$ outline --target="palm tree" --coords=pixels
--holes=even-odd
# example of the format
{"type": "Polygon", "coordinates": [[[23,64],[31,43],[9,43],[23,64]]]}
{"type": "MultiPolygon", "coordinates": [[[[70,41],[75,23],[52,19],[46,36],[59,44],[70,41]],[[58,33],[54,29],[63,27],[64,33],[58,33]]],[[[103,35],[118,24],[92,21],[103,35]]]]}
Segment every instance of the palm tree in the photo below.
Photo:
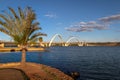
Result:
{"type": "Polygon", "coordinates": [[[18,12],[16,13],[13,8],[10,8],[9,6],[9,10],[11,14],[7,13],[9,12],[4,11],[4,14],[0,14],[0,31],[6,34],[11,37],[14,41],[16,43],[20,45],[22,52],[21,63],[25,63],[26,61],[26,50],[28,43],[30,43],[37,40],[38,38],[39,40],[39,36],[45,36],[47,35],[40,32],[38,31],[41,30],[41,27],[37,26],[40,24],[34,20],[36,20],[36,16],[35,12],[30,8],[32,7],[26,7],[23,11],[19,6],[18,8],[18,12]]]}

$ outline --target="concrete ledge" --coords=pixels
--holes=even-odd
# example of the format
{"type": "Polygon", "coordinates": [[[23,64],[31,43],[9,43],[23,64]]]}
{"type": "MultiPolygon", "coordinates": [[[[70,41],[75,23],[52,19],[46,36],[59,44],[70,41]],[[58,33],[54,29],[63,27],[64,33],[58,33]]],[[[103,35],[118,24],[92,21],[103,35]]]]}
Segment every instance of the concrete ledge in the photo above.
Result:
{"type": "MultiPolygon", "coordinates": [[[[0,52],[6,52],[6,51],[10,52],[21,51],[21,48],[17,48],[11,47],[13,48],[0,48],[0,52]]],[[[44,48],[37,48],[31,47],[33,48],[27,48],[27,51],[44,51],[46,49],[44,48]]]]}

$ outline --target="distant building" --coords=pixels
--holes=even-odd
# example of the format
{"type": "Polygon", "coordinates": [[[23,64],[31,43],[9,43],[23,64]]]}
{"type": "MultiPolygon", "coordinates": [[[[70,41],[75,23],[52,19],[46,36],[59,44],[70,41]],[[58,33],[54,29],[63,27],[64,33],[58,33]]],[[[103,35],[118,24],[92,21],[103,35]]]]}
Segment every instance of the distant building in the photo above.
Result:
{"type": "Polygon", "coordinates": [[[4,47],[4,43],[0,42],[0,48],[3,48],[4,47]]]}

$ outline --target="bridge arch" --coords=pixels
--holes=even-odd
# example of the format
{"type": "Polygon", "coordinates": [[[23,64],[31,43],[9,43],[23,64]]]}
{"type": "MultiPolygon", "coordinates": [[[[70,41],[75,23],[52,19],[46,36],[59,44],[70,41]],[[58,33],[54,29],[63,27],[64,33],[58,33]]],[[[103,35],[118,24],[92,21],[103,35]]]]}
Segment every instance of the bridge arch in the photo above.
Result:
{"type": "Polygon", "coordinates": [[[50,47],[54,39],[58,36],[62,43],[63,43],[63,40],[61,35],[59,34],[55,34],[50,41],[48,46],[50,47]]]}
{"type": "Polygon", "coordinates": [[[76,37],[71,37],[66,41],[65,46],[69,46],[70,43],[69,42],[74,39],[78,42],[78,46],[80,46],[81,45],[79,39],[76,37]]]}

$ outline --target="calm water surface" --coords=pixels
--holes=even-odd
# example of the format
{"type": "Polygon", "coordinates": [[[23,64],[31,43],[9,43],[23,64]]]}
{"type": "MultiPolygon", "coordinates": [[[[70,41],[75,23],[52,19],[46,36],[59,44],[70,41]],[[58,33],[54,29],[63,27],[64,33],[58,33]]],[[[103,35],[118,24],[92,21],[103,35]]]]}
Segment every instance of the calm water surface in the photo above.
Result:
{"type": "MultiPolygon", "coordinates": [[[[43,52],[27,52],[27,61],[30,62],[34,62],[43,64],[51,66],[59,69],[67,74],[71,72],[76,71],[80,73],[80,77],[76,80],[120,80],[120,47],[52,47],[47,50],[49,51],[43,52]]],[[[7,53],[9,52],[3,53],[1,51],[0,56],[0,61],[1,63],[14,62],[12,61],[16,62],[20,61],[21,57],[21,52],[17,52],[7,53]]]]}

